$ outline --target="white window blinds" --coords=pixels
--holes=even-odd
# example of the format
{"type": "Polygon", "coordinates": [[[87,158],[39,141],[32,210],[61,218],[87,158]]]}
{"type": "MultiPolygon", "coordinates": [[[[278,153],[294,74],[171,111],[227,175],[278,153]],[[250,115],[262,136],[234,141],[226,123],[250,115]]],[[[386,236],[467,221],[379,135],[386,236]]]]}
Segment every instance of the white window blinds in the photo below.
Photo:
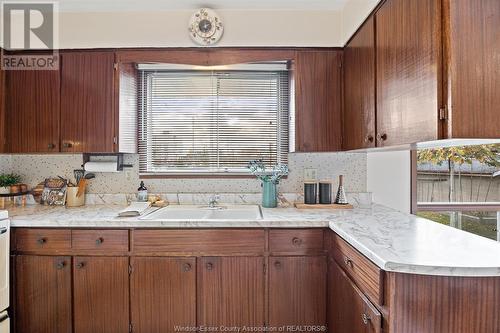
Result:
{"type": "Polygon", "coordinates": [[[139,65],[139,139],[140,173],[144,175],[153,174],[246,174],[248,161],[262,158],[267,165],[286,164],[289,147],[289,76],[285,63],[274,64],[248,64],[217,70],[184,69],[180,66],[163,67],[152,65],[139,65]]]}

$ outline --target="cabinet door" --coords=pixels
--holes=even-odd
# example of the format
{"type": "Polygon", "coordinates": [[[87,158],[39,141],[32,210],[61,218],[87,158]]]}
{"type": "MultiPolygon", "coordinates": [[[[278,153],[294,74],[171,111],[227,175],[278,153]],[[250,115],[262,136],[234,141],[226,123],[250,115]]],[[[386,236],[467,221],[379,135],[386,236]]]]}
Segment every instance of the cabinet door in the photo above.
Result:
{"type": "Polygon", "coordinates": [[[296,151],[303,152],[336,151],[341,150],[342,112],[342,84],[341,67],[342,55],[341,51],[297,51],[294,70],[296,107],[295,111],[296,131],[296,151]]]}
{"type": "Polygon", "coordinates": [[[115,142],[114,75],[114,52],[99,52],[87,51],[85,52],[72,52],[62,53],[61,88],[61,151],[66,152],[114,152],[115,142]]]}
{"type": "Polygon", "coordinates": [[[269,257],[269,323],[270,327],[286,326],[317,325],[322,326],[326,325],[326,289],[327,267],[326,257],[320,256],[313,256],[309,257],[269,257]]]}
{"type": "Polygon", "coordinates": [[[377,310],[354,284],[336,263],[332,258],[329,262],[328,283],[328,323],[329,331],[335,333],[377,333],[381,332],[381,315],[377,310]]]}
{"type": "Polygon", "coordinates": [[[60,114],[59,89],[59,70],[11,70],[6,73],[6,113],[5,117],[6,147],[6,152],[17,153],[59,152],[59,118],[60,114]]]}
{"type": "Polygon", "coordinates": [[[5,151],[5,71],[0,69],[0,153],[4,153],[5,151]]]}
{"type": "Polygon", "coordinates": [[[132,270],[131,281],[131,319],[134,333],[166,333],[180,331],[174,327],[196,327],[196,258],[188,258],[141,257],[131,259],[132,270]]]}
{"type": "Polygon", "coordinates": [[[439,111],[442,102],[441,89],[441,1],[431,0],[387,0],[376,14],[376,40],[377,114],[377,145],[384,146],[432,140],[440,138],[439,111]]]}
{"type": "Polygon", "coordinates": [[[16,327],[16,332],[29,333],[72,333],[72,327],[71,269],[71,257],[29,256],[22,255],[15,258],[15,300],[14,304],[16,327]]]}
{"type": "Polygon", "coordinates": [[[233,326],[240,327],[247,326],[262,327],[264,323],[264,257],[204,257],[199,259],[198,264],[198,326],[233,326]]]}
{"type": "Polygon", "coordinates": [[[73,277],[74,281],[74,333],[86,333],[90,332],[101,333],[121,333],[129,331],[129,288],[128,257],[74,257],[73,277]]]}
{"type": "Polygon", "coordinates": [[[451,121],[448,122],[448,137],[459,138],[500,138],[500,53],[500,37],[499,33],[500,13],[500,4],[498,0],[462,0],[458,1],[449,1],[449,18],[447,56],[450,82],[449,87],[448,105],[451,121]]]}
{"type": "Polygon", "coordinates": [[[352,39],[346,46],[344,50],[344,90],[343,149],[348,150],[375,147],[375,43],[374,20],[371,16],[363,25],[352,39]]]}

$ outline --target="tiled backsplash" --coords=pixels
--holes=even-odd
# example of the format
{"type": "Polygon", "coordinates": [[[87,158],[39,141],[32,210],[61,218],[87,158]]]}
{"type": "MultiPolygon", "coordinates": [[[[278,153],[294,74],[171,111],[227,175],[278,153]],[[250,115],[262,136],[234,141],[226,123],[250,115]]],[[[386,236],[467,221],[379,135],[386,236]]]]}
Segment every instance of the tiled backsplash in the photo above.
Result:
{"type": "MultiPolygon", "coordinates": [[[[334,188],[338,185],[337,181],[338,175],[343,174],[345,178],[345,189],[350,192],[365,192],[367,188],[367,173],[366,154],[362,153],[293,153],[288,156],[290,173],[287,179],[282,180],[278,191],[290,193],[302,193],[302,187],[304,168],[316,168],[318,179],[334,179],[334,188]]],[[[81,168],[82,160],[82,154],[59,154],[57,155],[0,155],[0,172],[14,172],[21,175],[24,183],[34,186],[48,177],[62,176],[73,179],[73,169],[81,168]]],[[[260,182],[254,178],[163,178],[161,179],[144,179],[145,183],[151,193],[260,193],[260,182]]],[[[132,164],[133,168],[117,173],[97,173],[95,179],[91,180],[88,189],[88,193],[106,193],[110,194],[123,193],[135,193],[140,182],[138,172],[138,155],[125,155],[125,164],[132,164]]]]}

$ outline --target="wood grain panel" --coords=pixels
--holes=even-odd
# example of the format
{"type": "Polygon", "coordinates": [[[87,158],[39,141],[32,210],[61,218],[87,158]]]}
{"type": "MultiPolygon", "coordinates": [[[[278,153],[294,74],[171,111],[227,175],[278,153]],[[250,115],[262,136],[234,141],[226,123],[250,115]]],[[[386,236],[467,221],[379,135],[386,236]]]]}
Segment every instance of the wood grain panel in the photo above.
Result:
{"type": "Polygon", "coordinates": [[[441,104],[441,14],[441,2],[433,0],[387,0],[376,13],[376,33],[377,121],[378,146],[385,146],[439,139],[439,130],[438,111],[441,104]]]}
{"type": "Polygon", "coordinates": [[[341,72],[342,51],[297,51],[294,71],[295,89],[296,151],[303,152],[337,151],[341,149],[342,133],[342,77],[341,72]]]}
{"type": "MultiPolygon", "coordinates": [[[[5,86],[5,71],[0,69],[0,153],[4,153],[6,148],[5,145],[6,138],[5,125],[5,102],[6,104],[5,97],[6,97],[5,92],[6,87],[5,86]]],[[[2,51],[4,50],[0,49],[0,53],[4,52],[2,51]]]]}
{"type": "Polygon", "coordinates": [[[132,270],[131,281],[131,319],[134,333],[172,333],[180,331],[175,330],[175,326],[186,327],[196,327],[196,258],[137,257],[131,259],[132,270]]]}
{"type": "Polygon", "coordinates": [[[115,114],[119,115],[115,120],[115,125],[118,132],[118,151],[124,153],[137,153],[138,145],[138,85],[139,87],[137,68],[135,64],[131,63],[119,63],[119,69],[116,74],[117,79],[117,84],[115,84],[115,106],[117,109],[115,114]]]}
{"type": "Polygon", "coordinates": [[[329,289],[328,296],[328,322],[329,332],[340,333],[377,333],[381,332],[382,320],[381,314],[376,309],[336,263],[333,259],[330,259],[328,269],[328,285],[329,289]],[[365,322],[362,317],[366,318],[365,322]]]}
{"type": "Polygon", "coordinates": [[[59,152],[59,124],[60,108],[59,98],[60,74],[57,70],[11,70],[6,72],[6,113],[5,117],[6,147],[6,152],[17,153],[59,152]]]}
{"type": "Polygon", "coordinates": [[[264,230],[227,229],[209,230],[197,229],[199,230],[133,230],[133,252],[137,254],[145,253],[149,254],[154,253],[174,253],[182,255],[202,254],[204,255],[229,253],[234,255],[239,253],[242,254],[249,253],[256,254],[264,252],[265,242],[265,235],[264,230]]]}
{"type": "Polygon", "coordinates": [[[344,96],[343,121],[343,149],[346,150],[375,147],[375,140],[376,136],[375,129],[375,27],[373,15],[365,21],[356,34],[344,48],[343,61],[344,96]]]}
{"type": "Polygon", "coordinates": [[[278,327],[284,325],[300,326],[305,325],[317,325],[322,326],[326,325],[326,302],[327,292],[326,288],[327,270],[327,262],[326,257],[320,256],[313,256],[309,257],[269,257],[269,323],[270,327],[278,327]]]}
{"type": "Polygon", "coordinates": [[[273,254],[280,253],[315,253],[323,251],[323,229],[275,229],[269,231],[269,249],[273,254]]]}
{"type": "Polygon", "coordinates": [[[17,251],[35,251],[38,253],[50,253],[60,251],[66,251],[71,249],[71,231],[68,229],[48,229],[26,228],[19,228],[15,230],[16,246],[17,251]]]}
{"type": "Polygon", "coordinates": [[[73,275],[74,287],[73,293],[74,297],[74,333],[100,332],[105,333],[121,333],[129,331],[129,288],[128,257],[74,257],[73,275]]]}
{"type": "Polygon", "coordinates": [[[263,327],[265,319],[264,300],[264,257],[203,257],[198,260],[198,314],[197,319],[198,325],[213,327],[225,326],[230,327],[241,327],[245,326],[256,327],[263,327]]]}
{"type": "Polygon", "coordinates": [[[190,48],[186,49],[140,50],[121,50],[117,52],[117,58],[120,63],[170,63],[183,64],[211,66],[216,65],[226,65],[264,61],[292,60],[295,55],[295,51],[291,49],[246,49],[242,48],[220,49],[197,49],[190,48]]]}
{"type": "Polygon", "coordinates": [[[115,123],[114,94],[114,52],[107,52],[81,51],[77,52],[62,52],[61,89],[61,151],[66,152],[114,152],[115,123]]]}
{"type": "Polygon", "coordinates": [[[16,278],[14,282],[16,286],[15,303],[15,311],[16,331],[20,333],[72,333],[72,307],[71,284],[71,257],[29,256],[20,255],[15,258],[15,266],[16,278]]]}
{"type": "Polygon", "coordinates": [[[381,290],[383,286],[383,271],[365,257],[341,238],[332,232],[331,234],[332,244],[332,255],[339,265],[353,280],[357,285],[368,297],[372,302],[382,305],[383,303],[383,294],[381,290]]]}
{"type": "Polygon", "coordinates": [[[120,251],[127,252],[129,248],[129,241],[128,230],[72,230],[72,249],[77,252],[83,250],[115,251],[120,251]]]}
{"type": "Polygon", "coordinates": [[[483,278],[428,276],[421,275],[394,273],[388,272],[388,277],[391,288],[390,295],[390,332],[399,333],[415,333],[419,332],[434,333],[469,333],[474,332],[489,333],[500,332],[500,284],[500,277],[483,278]]]}
{"type": "Polygon", "coordinates": [[[446,0],[447,30],[449,34],[447,39],[448,81],[448,105],[450,117],[448,124],[448,136],[455,138],[500,138],[500,37],[499,33],[500,17],[500,4],[498,0],[446,0]]]}

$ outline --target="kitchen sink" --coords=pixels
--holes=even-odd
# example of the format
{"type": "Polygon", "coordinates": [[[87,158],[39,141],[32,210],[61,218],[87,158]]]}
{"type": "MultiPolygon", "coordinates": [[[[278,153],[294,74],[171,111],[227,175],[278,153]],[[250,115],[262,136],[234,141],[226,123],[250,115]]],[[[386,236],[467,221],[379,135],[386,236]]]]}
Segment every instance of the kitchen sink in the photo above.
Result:
{"type": "Polygon", "coordinates": [[[216,219],[231,220],[262,220],[262,214],[259,205],[222,205],[214,207],[211,207],[199,205],[172,205],[157,210],[140,218],[146,220],[212,220],[216,219]]]}

